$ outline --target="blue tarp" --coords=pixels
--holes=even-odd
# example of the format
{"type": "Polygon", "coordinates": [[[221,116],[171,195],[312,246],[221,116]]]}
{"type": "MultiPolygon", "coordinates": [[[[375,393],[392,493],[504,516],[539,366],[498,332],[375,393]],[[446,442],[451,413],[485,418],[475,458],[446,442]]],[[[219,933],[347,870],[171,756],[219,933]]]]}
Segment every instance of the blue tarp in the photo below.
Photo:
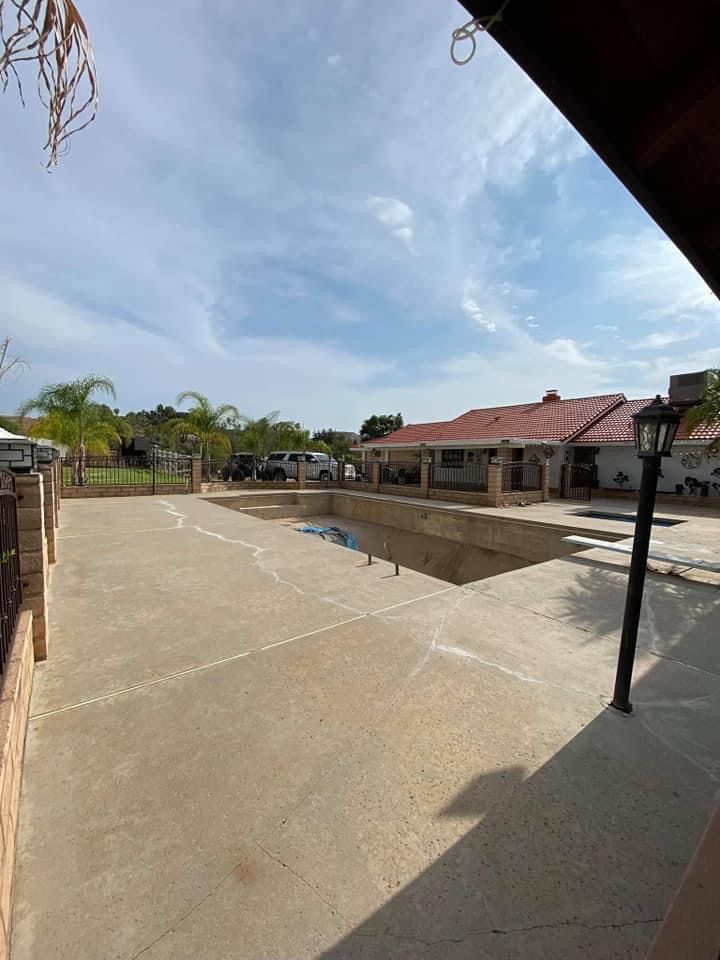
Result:
{"type": "Polygon", "coordinates": [[[308,524],[301,528],[296,528],[298,532],[313,534],[337,544],[355,550],[360,549],[356,536],[350,532],[334,526],[328,527],[319,527],[308,524]]]}

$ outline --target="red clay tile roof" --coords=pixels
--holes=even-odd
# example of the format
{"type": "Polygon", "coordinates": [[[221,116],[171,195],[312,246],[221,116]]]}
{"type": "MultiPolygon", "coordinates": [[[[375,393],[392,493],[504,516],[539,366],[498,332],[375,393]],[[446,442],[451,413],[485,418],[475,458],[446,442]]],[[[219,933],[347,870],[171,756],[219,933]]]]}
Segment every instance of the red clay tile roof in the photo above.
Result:
{"type": "MultiPolygon", "coordinates": [[[[652,402],[652,398],[627,401],[609,413],[594,425],[584,430],[575,438],[574,442],[581,443],[617,443],[634,442],[633,415],[652,402]]],[[[701,442],[709,442],[720,437],[720,423],[701,426],[689,434],[684,423],[681,423],[676,436],[676,440],[691,440],[701,442]]]]}
{"type": "Polygon", "coordinates": [[[451,421],[409,425],[379,440],[370,441],[365,445],[372,446],[418,443],[494,441],[517,439],[544,441],[565,441],[624,400],[624,394],[614,394],[564,400],[557,400],[471,410],[451,421]]]}
{"type": "Polygon", "coordinates": [[[446,425],[446,421],[412,424],[407,424],[393,433],[384,437],[365,442],[364,446],[372,447],[386,444],[390,439],[394,443],[424,443],[439,439],[440,430],[446,425]]]}

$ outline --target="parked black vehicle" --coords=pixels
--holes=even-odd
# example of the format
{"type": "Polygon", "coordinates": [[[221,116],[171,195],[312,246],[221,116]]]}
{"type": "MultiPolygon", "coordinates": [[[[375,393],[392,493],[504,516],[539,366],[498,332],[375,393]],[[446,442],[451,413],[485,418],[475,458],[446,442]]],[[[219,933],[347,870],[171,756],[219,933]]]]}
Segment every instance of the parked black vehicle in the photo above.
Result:
{"type": "Polygon", "coordinates": [[[254,467],[257,471],[257,476],[259,476],[262,468],[259,460],[253,453],[239,452],[231,455],[230,459],[223,471],[223,479],[226,481],[241,481],[247,479],[252,478],[254,467]]]}

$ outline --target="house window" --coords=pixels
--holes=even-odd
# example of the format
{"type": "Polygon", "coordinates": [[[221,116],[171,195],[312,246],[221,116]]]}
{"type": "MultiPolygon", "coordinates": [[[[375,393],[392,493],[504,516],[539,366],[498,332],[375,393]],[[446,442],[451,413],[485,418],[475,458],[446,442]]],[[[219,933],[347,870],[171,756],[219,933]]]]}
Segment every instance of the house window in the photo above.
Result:
{"type": "Polygon", "coordinates": [[[443,450],[441,456],[441,461],[443,466],[463,466],[465,451],[461,449],[457,450],[443,450]]]}

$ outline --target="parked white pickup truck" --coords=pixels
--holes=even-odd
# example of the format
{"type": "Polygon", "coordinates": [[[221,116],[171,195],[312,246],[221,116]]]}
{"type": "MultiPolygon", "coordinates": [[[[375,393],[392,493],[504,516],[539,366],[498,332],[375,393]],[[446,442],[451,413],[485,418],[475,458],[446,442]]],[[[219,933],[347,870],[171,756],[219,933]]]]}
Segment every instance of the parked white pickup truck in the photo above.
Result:
{"type": "MultiPolygon", "coordinates": [[[[306,479],[323,481],[329,479],[338,480],[338,461],[322,452],[278,451],[270,454],[266,464],[266,475],[273,480],[297,479],[297,463],[304,458],[306,465],[306,479]]],[[[345,464],[344,479],[349,480],[355,480],[355,467],[351,464],[345,464]]]]}

